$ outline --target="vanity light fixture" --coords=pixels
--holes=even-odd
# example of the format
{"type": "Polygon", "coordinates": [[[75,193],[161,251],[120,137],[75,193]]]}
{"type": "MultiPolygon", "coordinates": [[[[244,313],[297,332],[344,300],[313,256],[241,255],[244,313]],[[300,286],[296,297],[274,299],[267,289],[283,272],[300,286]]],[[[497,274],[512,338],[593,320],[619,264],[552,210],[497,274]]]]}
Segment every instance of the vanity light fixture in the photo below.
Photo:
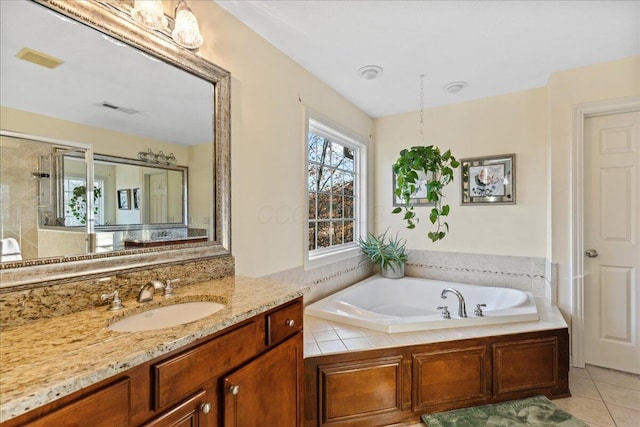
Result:
{"type": "Polygon", "coordinates": [[[467,85],[467,82],[463,81],[454,81],[456,82],[451,82],[447,84],[443,87],[446,92],[451,93],[457,93],[464,89],[467,85]]]}
{"type": "Polygon", "coordinates": [[[137,156],[140,160],[152,163],[170,165],[175,165],[178,161],[173,153],[166,155],[160,150],[156,155],[150,148],[145,152],[139,152],[137,156]]]}
{"type": "Polygon", "coordinates": [[[194,13],[188,6],[185,0],[179,0],[175,8],[174,19],[168,19],[164,12],[162,0],[135,0],[134,5],[130,12],[130,16],[134,21],[151,29],[159,31],[170,38],[177,44],[182,47],[192,50],[198,49],[203,43],[203,38],[200,32],[198,23],[194,13]]]}
{"type": "Polygon", "coordinates": [[[203,45],[203,38],[200,33],[197,20],[191,9],[187,5],[185,0],[180,0],[175,9],[175,18],[174,29],[171,34],[174,41],[181,46],[190,49],[196,49],[203,45]]]}
{"type": "Polygon", "coordinates": [[[168,27],[168,22],[164,13],[162,2],[161,0],[135,0],[133,9],[131,11],[131,16],[135,21],[152,29],[156,29],[160,30],[168,27]]]}
{"type": "Polygon", "coordinates": [[[380,66],[373,65],[369,65],[362,67],[358,70],[359,76],[366,80],[371,80],[375,79],[380,75],[382,74],[383,70],[380,66]]]}

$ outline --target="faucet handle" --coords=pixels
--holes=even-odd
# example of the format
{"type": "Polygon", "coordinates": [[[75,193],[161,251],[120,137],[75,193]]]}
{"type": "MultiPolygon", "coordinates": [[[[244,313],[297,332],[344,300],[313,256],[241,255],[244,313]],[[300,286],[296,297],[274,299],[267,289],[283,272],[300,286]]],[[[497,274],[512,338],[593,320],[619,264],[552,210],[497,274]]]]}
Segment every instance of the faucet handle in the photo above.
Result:
{"type": "Polygon", "coordinates": [[[148,284],[152,285],[155,290],[165,289],[165,285],[159,280],[151,280],[148,284]]]}
{"type": "Polygon", "coordinates": [[[112,298],[112,302],[108,308],[109,311],[116,311],[121,309],[125,307],[122,303],[121,299],[119,297],[118,292],[119,291],[115,290],[114,291],[110,293],[102,294],[100,298],[101,298],[102,302],[112,298]]]}
{"type": "Polygon", "coordinates": [[[444,305],[446,306],[441,306],[437,307],[438,310],[442,310],[441,317],[444,319],[451,319],[450,313],[448,309],[448,306],[444,305]]]}
{"type": "Polygon", "coordinates": [[[478,317],[484,317],[483,311],[482,308],[488,306],[485,304],[476,304],[476,308],[474,311],[474,315],[478,317]]]}
{"type": "Polygon", "coordinates": [[[163,296],[166,297],[170,297],[175,295],[173,284],[181,281],[181,279],[170,279],[172,280],[167,280],[164,289],[163,296]]]}

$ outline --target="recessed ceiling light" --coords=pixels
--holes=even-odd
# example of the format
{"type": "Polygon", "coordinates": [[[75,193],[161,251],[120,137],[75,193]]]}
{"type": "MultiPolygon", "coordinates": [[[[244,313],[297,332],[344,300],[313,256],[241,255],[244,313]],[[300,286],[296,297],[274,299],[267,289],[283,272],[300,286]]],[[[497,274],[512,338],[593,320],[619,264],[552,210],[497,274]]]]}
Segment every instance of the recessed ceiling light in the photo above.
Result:
{"type": "Polygon", "coordinates": [[[371,80],[376,79],[381,73],[382,75],[383,70],[381,67],[374,65],[369,65],[367,66],[362,67],[358,70],[358,74],[364,79],[367,80],[371,80]]]}
{"type": "Polygon", "coordinates": [[[449,93],[457,93],[464,89],[467,85],[468,83],[464,81],[455,81],[457,82],[452,82],[445,85],[444,86],[444,90],[449,93]]]}

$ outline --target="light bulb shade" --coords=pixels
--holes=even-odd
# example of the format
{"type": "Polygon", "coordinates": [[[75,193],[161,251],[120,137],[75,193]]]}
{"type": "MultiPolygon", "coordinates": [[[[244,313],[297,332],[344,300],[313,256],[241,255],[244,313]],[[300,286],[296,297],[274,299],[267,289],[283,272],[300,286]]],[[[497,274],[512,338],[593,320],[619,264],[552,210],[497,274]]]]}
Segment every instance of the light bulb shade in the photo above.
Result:
{"type": "Polygon", "coordinates": [[[203,38],[200,32],[196,17],[184,1],[181,1],[176,8],[175,25],[172,35],[173,40],[178,44],[189,49],[198,49],[203,43],[203,38]]]}
{"type": "Polygon", "coordinates": [[[135,0],[134,7],[131,13],[132,18],[137,22],[153,29],[163,29],[167,27],[167,20],[163,8],[161,0],[135,0]]]}

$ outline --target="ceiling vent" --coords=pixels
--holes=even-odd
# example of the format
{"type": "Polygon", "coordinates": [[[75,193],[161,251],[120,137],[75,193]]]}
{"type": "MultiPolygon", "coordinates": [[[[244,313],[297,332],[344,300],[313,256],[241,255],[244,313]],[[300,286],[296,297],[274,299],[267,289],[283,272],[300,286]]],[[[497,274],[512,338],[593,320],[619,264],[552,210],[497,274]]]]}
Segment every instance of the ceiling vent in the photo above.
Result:
{"type": "Polygon", "coordinates": [[[23,47],[15,56],[23,60],[45,67],[50,69],[54,69],[61,65],[64,61],[46,54],[27,47],[23,47]]]}

